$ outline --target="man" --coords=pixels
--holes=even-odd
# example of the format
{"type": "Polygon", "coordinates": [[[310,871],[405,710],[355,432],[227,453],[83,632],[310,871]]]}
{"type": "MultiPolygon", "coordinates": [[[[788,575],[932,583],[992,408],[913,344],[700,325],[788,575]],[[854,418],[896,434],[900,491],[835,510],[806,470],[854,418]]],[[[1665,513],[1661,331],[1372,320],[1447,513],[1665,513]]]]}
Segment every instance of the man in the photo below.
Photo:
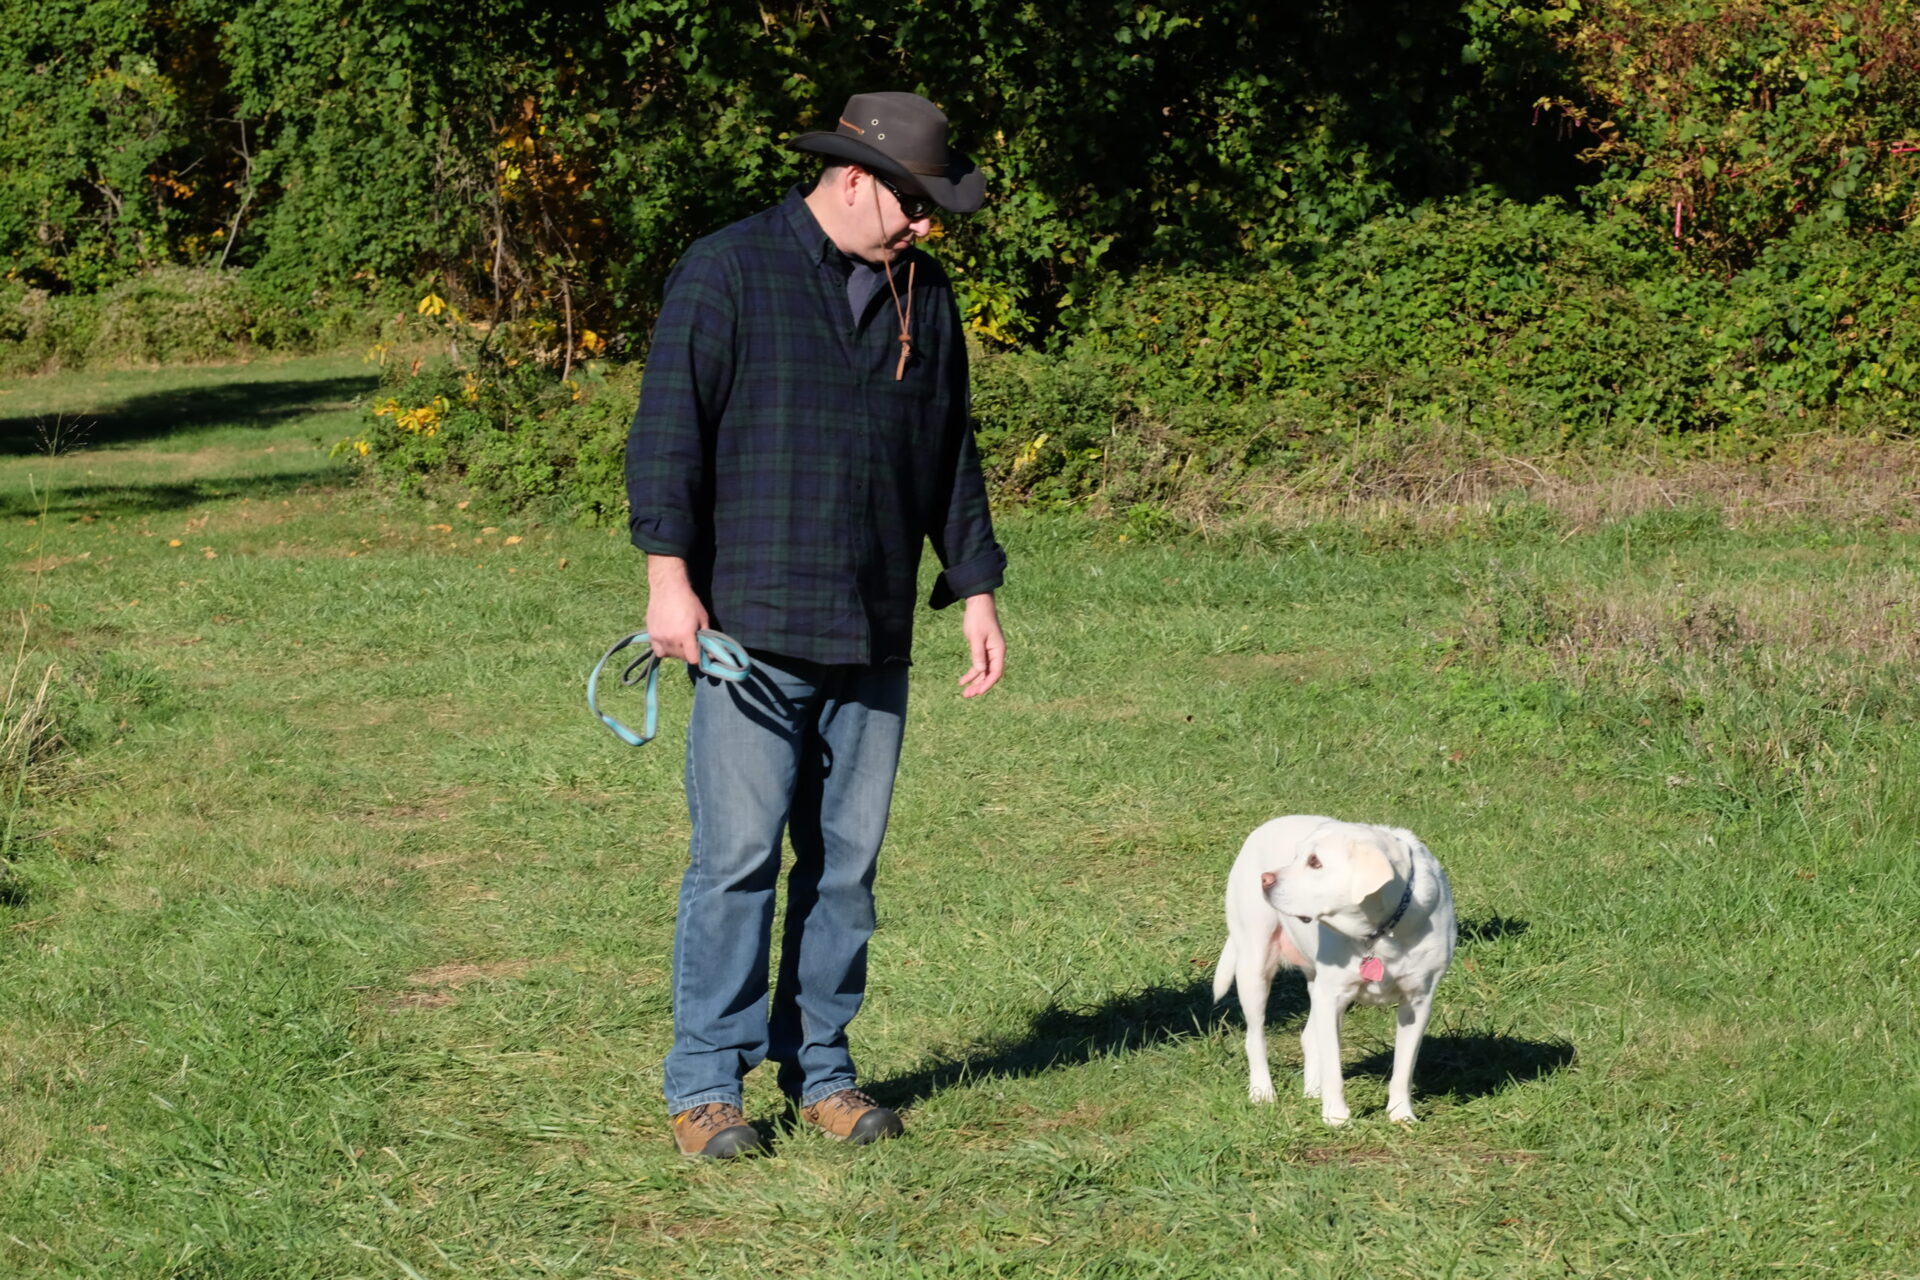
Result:
{"type": "Polygon", "coordinates": [[[993,597],[1004,572],[967,417],[967,363],[959,317],[947,277],[914,243],[929,232],[933,207],[970,213],[983,198],[980,171],[947,145],[945,116],[917,94],[856,94],[832,132],[803,134],[788,144],[827,161],[812,189],[695,243],[669,277],[626,453],[632,539],[647,555],[647,627],[655,653],[698,664],[700,629],[724,630],[750,652],[752,672],[735,684],[696,671],[685,768],[692,850],[680,893],[673,965],[674,1044],[664,1066],[666,1100],[680,1152],[727,1159],[763,1147],[741,1110],[741,1078],[767,1057],[805,1122],[857,1144],[901,1133],[900,1118],[859,1091],[845,1031],[864,998],[868,941],[874,927],[872,883],[898,763],[921,543],[930,540],[944,569],[931,592],[934,609],[960,599],[972,666],[960,680],[964,696],[982,695],[1001,678],[1005,647],[993,597]],[[779,972],[768,1000],[768,966],[783,826],[794,846],[779,972]]]}

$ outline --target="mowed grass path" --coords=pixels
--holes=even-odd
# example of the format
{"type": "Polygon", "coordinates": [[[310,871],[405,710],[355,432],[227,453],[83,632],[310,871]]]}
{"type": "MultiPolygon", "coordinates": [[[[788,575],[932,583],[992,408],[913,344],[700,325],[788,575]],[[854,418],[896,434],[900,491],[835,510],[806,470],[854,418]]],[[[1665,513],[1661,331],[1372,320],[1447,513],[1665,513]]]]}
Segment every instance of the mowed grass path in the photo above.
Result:
{"type": "Polygon", "coordinates": [[[0,390],[0,591],[26,627],[26,676],[53,664],[69,754],[30,801],[0,897],[0,1272],[10,1275],[200,1277],[706,1276],[1903,1277],[1920,1274],[1920,1078],[1914,606],[1920,539],[1819,521],[1743,530],[1687,504],[1588,529],[1518,499],[1432,527],[1413,517],[1143,544],[1118,523],[1008,518],[1010,674],[988,698],[963,703],[957,615],[922,619],[907,752],[881,877],[871,996],[854,1047],[874,1093],[909,1110],[907,1140],[857,1151],[785,1127],[770,1079],[749,1081],[749,1113],[775,1133],[775,1157],[728,1167],[675,1158],[658,1094],[673,906],[686,840],[677,744],[687,693],[670,681],[662,742],[626,749],[585,713],[581,680],[602,647],[643,619],[641,560],[621,535],[366,493],[329,454],[371,381],[354,361],[307,361],[188,373],[40,379],[0,390]],[[1272,1010],[1279,1105],[1247,1104],[1238,1013],[1210,1007],[1224,872],[1249,829],[1302,810],[1416,829],[1449,868],[1465,930],[1416,1077],[1417,1128],[1384,1119],[1391,1016],[1361,1009],[1348,1022],[1351,1125],[1330,1131],[1295,1088],[1303,996],[1284,984],[1272,1010]],[[84,426],[86,448],[47,458],[36,437],[84,426]]]}

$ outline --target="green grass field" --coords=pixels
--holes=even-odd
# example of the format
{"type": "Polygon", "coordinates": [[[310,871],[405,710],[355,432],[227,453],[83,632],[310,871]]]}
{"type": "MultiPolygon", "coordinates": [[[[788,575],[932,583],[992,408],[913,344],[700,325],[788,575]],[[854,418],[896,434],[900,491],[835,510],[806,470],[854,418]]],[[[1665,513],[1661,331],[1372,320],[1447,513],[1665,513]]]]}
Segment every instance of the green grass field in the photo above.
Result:
{"type": "Polygon", "coordinates": [[[1138,525],[1035,515],[1005,518],[1010,675],[988,698],[963,703],[957,612],[922,619],[907,752],[881,882],[872,989],[854,1044],[873,1094],[908,1111],[907,1139],[859,1151],[786,1127],[770,1078],[748,1081],[748,1113],[774,1130],[775,1157],[724,1167],[676,1158],[659,1098],[672,912],[686,836],[676,741],[687,695],[672,684],[660,743],[627,749],[585,713],[581,681],[602,647],[642,621],[642,561],[619,534],[367,493],[330,454],[372,380],[357,362],[315,360],[197,372],[49,378],[0,388],[0,556],[15,726],[48,668],[57,754],[20,745],[7,760],[7,865],[0,872],[0,1275],[129,1277],[779,1276],[1906,1277],[1920,1275],[1920,1027],[1916,1027],[1920,537],[1881,513],[1818,509],[1741,519],[1685,493],[1607,521],[1518,495],[1440,517],[1419,511],[1143,540],[1138,525]],[[1209,1006],[1225,869],[1255,824],[1294,811],[1411,826],[1448,866],[1464,928],[1416,1077],[1417,1128],[1384,1119],[1391,1015],[1356,1010],[1346,1048],[1353,1124],[1328,1130],[1296,1089],[1304,995],[1284,984],[1272,1010],[1278,1106],[1248,1105],[1238,1012],[1209,1006]]]}

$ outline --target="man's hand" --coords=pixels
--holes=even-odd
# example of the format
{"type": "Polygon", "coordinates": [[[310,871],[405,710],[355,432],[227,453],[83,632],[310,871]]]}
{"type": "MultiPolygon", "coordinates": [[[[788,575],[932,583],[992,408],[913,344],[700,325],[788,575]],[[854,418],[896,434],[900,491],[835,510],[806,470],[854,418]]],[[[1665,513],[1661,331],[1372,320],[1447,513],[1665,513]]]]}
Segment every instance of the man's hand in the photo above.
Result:
{"type": "Polygon", "coordinates": [[[710,616],[691,585],[685,559],[649,553],[647,557],[649,592],[646,621],[652,652],[664,658],[676,658],[694,664],[700,661],[697,633],[708,626],[710,616]]]}
{"type": "Polygon", "coordinates": [[[964,697],[971,698],[987,692],[999,681],[1004,671],[1006,646],[992,592],[967,597],[964,602],[963,633],[967,641],[972,659],[972,668],[959,679],[964,697]]]}

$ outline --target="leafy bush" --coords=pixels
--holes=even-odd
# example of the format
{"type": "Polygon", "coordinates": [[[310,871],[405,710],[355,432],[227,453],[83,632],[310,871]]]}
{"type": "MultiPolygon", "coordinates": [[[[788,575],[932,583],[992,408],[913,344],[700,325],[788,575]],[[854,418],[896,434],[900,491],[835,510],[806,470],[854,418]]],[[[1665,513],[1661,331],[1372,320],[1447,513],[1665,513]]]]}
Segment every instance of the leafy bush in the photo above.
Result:
{"type": "Polygon", "coordinates": [[[1913,0],[1850,0],[1821,6],[1763,0],[1590,0],[1583,5],[1512,5],[1514,21],[1543,33],[1567,54],[1580,89],[1570,96],[1543,96],[1538,108],[1558,112],[1586,143],[1597,181],[1589,195],[1597,206],[1629,213],[1640,227],[1722,274],[1752,266],[1768,246],[1812,225],[1827,234],[1884,233],[1909,224],[1920,196],[1914,141],[1920,130],[1920,4],[1913,0]]]}
{"type": "MultiPolygon", "coordinates": [[[[1376,220],[1310,264],[1244,272],[1161,274],[1111,284],[1074,311],[1073,327],[1045,351],[982,343],[975,353],[972,394],[977,436],[990,482],[1004,499],[1054,504],[1099,497],[1118,509],[1170,501],[1230,502],[1236,486],[1264,475],[1317,473],[1328,486],[1362,486],[1448,457],[1464,461],[1503,451],[1551,453],[1565,449],[1761,450],[1808,428],[1904,429],[1920,381],[1920,230],[1853,241],[1805,230],[1766,249],[1755,266],[1728,279],[1673,274],[1668,251],[1647,248],[1617,222],[1598,222],[1550,202],[1529,205],[1480,195],[1376,220]]],[[[464,374],[437,371],[405,386],[368,446],[403,475],[451,474],[516,502],[558,499],[602,516],[620,511],[619,455],[639,373],[630,369],[607,378],[618,397],[572,392],[527,361],[469,392],[464,374]],[[434,434],[399,428],[394,414],[438,403],[446,402],[434,434]]]]}
{"type": "Polygon", "coordinates": [[[163,266],[119,282],[99,292],[57,295],[13,282],[0,282],[0,373],[19,374],[58,368],[101,368],[227,360],[258,350],[289,351],[311,350],[387,333],[404,323],[363,293],[313,291],[294,297],[278,296],[244,272],[163,266]]]}
{"type": "Polygon", "coordinates": [[[472,368],[443,363],[415,373],[394,368],[369,410],[364,432],[341,446],[353,456],[364,458],[374,473],[413,492],[454,484],[480,491],[512,507],[540,507],[565,512],[592,523],[607,524],[625,520],[623,468],[625,439],[638,396],[639,366],[584,366],[573,379],[561,380],[535,362],[488,360],[472,368]]]}
{"type": "Polygon", "coordinates": [[[1735,276],[1720,294],[1708,325],[1715,397],[1732,419],[1748,426],[1754,418],[1800,421],[1815,414],[1841,426],[1911,428],[1914,404],[1920,401],[1920,226],[1897,233],[1849,239],[1808,222],[1788,238],[1766,246],[1753,266],[1735,276]]]}
{"type": "Polygon", "coordinates": [[[1804,429],[1905,429],[1920,391],[1920,230],[1849,240],[1810,224],[1765,249],[1754,266],[1727,279],[1675,274],[1668,252],[1648,248],[1619,222],[1597,222],[1549,202],[1528,205],[1480,196],[1376,220],[1310,264],[1240,274],[1190,273],[1113,282],[1090,301],[1052,353],[990,357],[976,374],[976,409],[993,475],[1021,497],[1080,498],[1115,482],[1137,491],[1152,468],[1231,474],[1418,450],[1423,429],[1467,446],[1546,452],[1567,448],[1761,449],[1804,429]]]}
{"type": "MultiPolygon", "coordinates": [[[[1156,416],[1173,417],[1177,408],[1296,398],[1313,406],[1292,412],[1344,438],[1385,413],[1442,419],[1492,440],[1533,448],[1569,442],[1596,443],[1713,425],[1698,405],[1702,376],[1699,343],[1680,331],[1641,292],[1665,267],[1655,256],[1622,243],[1612,230],[1551,202],[1531,205],[1480,197],[1439,203],[1414,214],[1377,219],[1309,265],[1242,276],[1186,275],[1110,286],[1088,311],[1072,344],[1112,354],[1135,373],[1138,399],[1156,416]]],[[[1242,431],[1231,413],[1213,422],[1189,412],[1185,417],[1200,433],[1242,431]]]]}
{"type": "Polygon", "coordinates": [[[1076,350],[1063,358],[1025,351],[974,353],[971,397],[978,443],[990,483],[1000,490],[1052,501],[1067,501],[1106,487],[1111,448],[1130,407],[1128,380],[1110,357],[1076,350]]]}
{"type": "Polygon", "coordinates": [[[72,355],[90,348],[97,321],[98,302],[92,297],[54,299],[46,290],[27,288],[16,281],[0,281],[0,375],[12,376],[77,362],[72,355]]]}

